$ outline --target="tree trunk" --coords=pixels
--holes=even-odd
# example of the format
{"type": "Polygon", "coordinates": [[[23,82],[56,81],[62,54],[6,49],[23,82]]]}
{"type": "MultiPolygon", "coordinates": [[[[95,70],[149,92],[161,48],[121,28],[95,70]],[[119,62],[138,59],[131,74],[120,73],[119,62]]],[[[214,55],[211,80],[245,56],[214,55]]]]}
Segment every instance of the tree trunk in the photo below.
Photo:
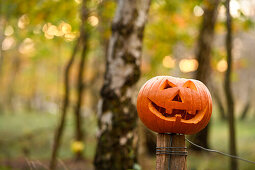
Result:
{"type": "MultiPolygon", "coordinates": [[[[82,2],[80,14],[81,20],[82,22],[80,28],[80,36],[77,41],[77,43],[74,48],[73,52],[69,60],[65,69],[64,80],[64,86],[65,92],[64,96],[63,105],[61,113],[61,117],[59,125],[55,133],[55,137],[54,141],[52,154],[50,164],[50,169],[53,170],[56,168],[56,160],[61,141],[63,134],[65,123],[67,110],[69,106],[70,88],[70,83],[69,85],[71,67],[72,67],[74,60],[78,50],[81,43],[83,44],[83,48],[82,52],[81,63],[80,69],[82,69],[82,73],[79,73],[79,76],[83,76],[83,69],[85,58],[85,53],[87,50],[87,43],[85,43],[87,39],[87,34],[85,37],[85,29],[84,31],[85,26],[85,22],[88,14],[86,6],[86,0],[83,0],[82,2]]],[[[81,131],[80,117],[77,116],[77,113],[76,115],[76,122],[78,118],[79,119],[76,128],[78,127],[81,131]]],[[[77,137],[78,136],[82,138],[82,134],[81,136],[79,131],[76,136],[77,137]]],[[[76,109],[79,105],[79,96],[78,99],[76,109]]],[[[80,99],[81,103],[82,99],[80,99]]],[[[83,91],[83,86],[82,89],[83,91]]]]}
{"type": "Polygon", "coordinates": [[[140,75],[140,68],[142,45],[143,34],[149,8],[150,0],[119,0],[112,26],[112,35],[109,44],[107,53],[106,70],[104,81],[104,84],[101,90],[101,98],[99,102],[98,119],[99,129],[99,133],[96,154],[94,162],[96,170],[114,169],[116,170],[133,169],[137,161],[137,152],[136,148],[137,144],[137,135],[135,131],[137,120],[137,114],[135,105],[135,101],[132,100],[133,93],[133,87],[138,80],[140,75]]]}
{"type": "Polygon", "coordinates": [[[249,112],[251,106],[251,102],[249,101],[247,101],[241,112],[241,116],[240,119],[243,120],[247,117],[247,113],[249,112]]]}
{"type": "Polygon", "coordinates": [[[4,34],[4,29],[6,25],[6,20],[2,15],[0,18],[0,48],[1,46],[0,51],[0,79],[1,77],[2,72],[3,58],[4,58],[3,55],[2,47],[2,43],[5,37],[4,34]]]}
{"type": "Polygon", "coordinates": [[[16,108],[15,109],[15,105],[13,105],[13,99],[15,96],[15,84],[20,68],[21,64],[21,60],[19,55],[18,57],[17,53],[14,57],[13,55],[12,64],[12,69],[10,71],[10,75],[8,77],[8,86],[7,84],[8,89],[5,91],[7,92],[5,100],[5,105],[6,109],[8,109],[12,112],[14,113],[16,108]]]}
{"type": "MultiPolygon", "coordinates": [[[[207,0],[205,3],[204,14],[199,37],[198,42],[197,59],[199,64],[195,77],[195,79],[202,81],[205,85],[207,85],[209,80],[210,74],[210,67],[212,43],[214,38],[214,29],[217,17],[219,2],[220,4],[220,0],[207,0]]],[[[204,147],[208,147],[209,146],[208,141],[209,125],[211,124],[208,124],[204,129],[195,135],[194,142],[204,147]]],[[[192,149],[199,150],[198,148],[192,147],[192,149]]]]}
{"type": "Polygon", "coordinates": [[[50,162],[50,169],[53,170],[56,168],[56,160],[63,133],[65,124],[67,110],[69,106],[70,89],[69,78],[70,73],[72,65],[73,65],[74,59],[78,49],[79,40],[77,40],[77,44],[76,44],[72,54],[69,60],[65,69],[64,78],[64,88],[65,90],[63,102],[60,121],[57,129],[56,129],[54,141],[53,145],[53,149],[50,162]]]}
{"type": "Polygon", "coordinates": [[[218,93],[216,92],[215,91],[214,97],[216,102],[218,106],[220,116],[221,120],[226,120],[227,118],[226,113],[225,115],[225,110],[221,99],[218,93]]]}
{"type": "Polygon", "coordinates": [[[220,119],[223,121],[227,119],[227,117],[225,111],[225,110],[222,99],[219,93],[219,89],[215,86],[214,87],[213,83],[210,83],[211,89],[212,89],[211,91],[215,101],[218,107],[219,111],[220,119]]]}
{"type": "Polygon", "coordinates": [[[244,120],[247,116],[249,111],[250,111],[252,104],[251,105],[252,99],[253,90],[252,88],[253,86],[249,84],[248,88],[247,89],[248,93],[246,103],[245,103],[243,108],[241,112],[241,115],[240,120],[244,120]]]}
{"type": "Polygon", "coordinates": [[[79,42],[80,40],[78,39],[73,51],[73,52],[69,60],[65,69],[64,78],[64,87],[65,91],[64,96],[63,103],[61,111],[61,116],[60,121],[55,133],[54,141],[53,145],[53,149],[50,162],[50,170],[54,170],[56,167],[56,161],[58,152],[63,134],[66,118],[66,116],[67,110],[69,106],[70,90],[69,77],[72,65],[73,65],[74,59],[78,50],[79,42]]]}
{"type": "MultiPolygon", "coordinates": [[[[229,140],[229,144],[230,154],[235,155],[237,155],[236,146],[236,138],[235,127],[234,108],[234,103],[233,96],[231,88],[231,82],[232,62],[232,18],[230,12],[230,0],[226,0],[225,4],[226,8],[226,16],[227,14],[226,24],[227,30],[226,41],[227,61],[228,67],[225,74],[225,78],[224,85],[226,97],[227,105],[227,109],[229,125],[229,135],[230,133],[229,140]]],[[[230,169],[233,170],[237,170],[238,168],[237,160],[233,158],[230,158],[230,169]]]]}
{"type": "MultiPolygon", "coordinates": [[[[86,56],[88,49],[88,43],[89,33],[88,28],[86,28],[85,29],[88,16],[88,10],[86,4],[86,0],[83,0],[81,10],[81,18],[82,24],[81,22],[80,34],[81,44],[83,49],[82,50],[80,62],[78,71],[77,88],[76,87],[77,95],[77,100],[76,105],[74,109],[75,117],[75,137],[76,141],[82,142],[83,140],[83,136],[84,136],[82,128],[82,122],[81,107],[83,103],[84,81],[84,71],[86,56]]],[[[81,160],[82,158],[82,150],[76,152],[76,160],[81,160]]]]}

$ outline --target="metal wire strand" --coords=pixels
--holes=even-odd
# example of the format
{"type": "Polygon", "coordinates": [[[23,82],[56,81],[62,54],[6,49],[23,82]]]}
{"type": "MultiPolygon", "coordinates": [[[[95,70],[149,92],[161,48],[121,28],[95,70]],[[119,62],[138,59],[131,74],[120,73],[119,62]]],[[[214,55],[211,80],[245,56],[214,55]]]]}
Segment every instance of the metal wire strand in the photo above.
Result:
{"type": "Polygon", "coordinates": [[[194,143],[187,138],[185,136],[185,140],[189,143],[197,147],[206,151],[211,152],[217,153],[225,156],[233,158],[244,161],[250,163],[255,164],[255,162],[253,161],[248,160],[240,157],[239,156],[231,155],[226,153],[211,149],[205,148],[199,145],[194,143]]]}
{"type": "Polygon", "coordinates": [[[156,149],[163,149],[161,148],[166,149],[187,149],[187,147],[156,147],[156,149]]]}
{"type": "Polygon", "coordinates": [[[173,155],[180,155],[187,156],[188,152],[186,151],[187,147],[156,147],[156,154],[160,154],[173,155]],[[173,149],[185,149],[184,151],[180,151],[176,150],[178,151],[173,151],[173,149]]]}
{"type": "Polygon", "coordinates": [[[161,150],[157,150],[157,153],[155,154],[159,154],[174,155],[178,155],[187,156],[188,152],[186,151],[175,151],[161,150]]]}

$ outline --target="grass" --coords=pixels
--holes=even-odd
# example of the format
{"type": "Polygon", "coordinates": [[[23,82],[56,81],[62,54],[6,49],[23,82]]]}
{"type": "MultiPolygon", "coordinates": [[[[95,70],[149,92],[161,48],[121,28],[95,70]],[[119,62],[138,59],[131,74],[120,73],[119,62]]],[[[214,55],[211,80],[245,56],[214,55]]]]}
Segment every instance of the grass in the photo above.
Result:
{"type": "MultiPolygon", "coordinates": [[[[54,134],[55,129],[57,124],[58,116],[54,114],[44,113],[35,113],[31,113],[9,114],[4,114],[0,115],[0,159],[14,159],[22,157],[37,159],[50,159],[51,150],[54,134]]],[[[95,116],[91,115],[93,116],[85,118],[83,123],[86,133],[86,137],[84,154],[86,159],[92,159],[94,151],[95,145],[95,139],[94,135],[96,130],[95,116]]],[[[73,132],[74,132],[73,119],[72,115],[68,115],[65,132],[62,141],[61,149],[59,154],[61,159],[68,159],[73,157],[73,154],[71,150],[71,144],[74,139],[73,132]]]]}
{"type": "MultiPolygon", "coordinates": [[[[43,113],[33,113],[5,114],[0,114],[0,160],[15,160],[21,158],[44,160],[49,160],[51,152],[51,148],[55,129],[59,116],[55,114],[43,113]]],[[[237,143],[239,156],[251,160],[255,161],[255,130],[254,119],[251,119],[243,121],[237,121],[237,143]]],[[[188,157],[188,169],[193,170],[221,170],[228,169],[229,162],[229,158],[213,153],[208,153],[206,152],[199,154],[193,152],[189,152],[188,157]]],[[[220,121],[216,118],[212,118],[211,122],[210,137],[210,148],[222,151],[228,153],[228,127],[226,122],[220,121]]],[[[96,144],[96,120],[95,115],[91,115],[84,118],[83,126],[86,133],[85,147],[84,154],[85,158],[91,162],[93,160],[96,144]]],[[[74,129],[73,122],[73,115],[68,115],[66,130],[62,142],[60,153],[60,158],[65,160],[73,158],[73,154],[70,148],[70,146],[73,140],[74,129]]],[[[240,169],[245,170],[255,169],[255,165],[239,161],[240,169]]],[[[155,162],[155,158],[148,158],[150,162],[155,162]]],[[[151,169],[154,169],[155,163],[151,163],[151,169]]],[[[5,168],[0,165],[0,170],[5,168]]]]}

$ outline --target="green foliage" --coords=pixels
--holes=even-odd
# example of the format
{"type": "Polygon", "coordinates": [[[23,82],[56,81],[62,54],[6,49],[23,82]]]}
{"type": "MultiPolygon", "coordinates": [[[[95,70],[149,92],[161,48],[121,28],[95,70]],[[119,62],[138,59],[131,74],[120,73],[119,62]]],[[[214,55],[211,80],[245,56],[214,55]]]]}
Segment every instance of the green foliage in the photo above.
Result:
{"type": "MultiPolygon", "coordinates": [[[[0,18],[4,20],[4,29],[10,26],[13,30],[12,35],[6,36],[14,39],[13,47],[3,52],[4,59],[2,71],[4,76],[0,78],[0,82],[3,87],[0,92],[4,97],[4,100],[9,97],[5,89],[9,88],[14,96],[10,97],[20,97],[27,100],[31,100],[38,95],[50,102],[54,102],[61,97],[62,91],[62,80],[64,67],[68,59],[72,52],[74,42],[79,34],[80,20],[80,4],[73,0],[69,1],[59,0],[28,0],[30,1],[16,0],[10,1],[1,1],[2,14],[0,18]],[[52,36],[45,32],[46,27],[52,26],[60,30],[63,23],[70,26],[69,35],[77,37],[69,39],[65,35],[59,36],[52,36]],[[20,52],[29,46],[24,43],[28,41],[31,44],[29,50],[25,53],[20,52]],[[12,83],[8,76],[11,74],[16,75],[12,83]],[[12,64],[14,60],[19,61],[19,68],[12,64]],[[12,71],[15,67],[18,69],[15,73],[12,71]]],[[[85,29],[89,29],[90,35],[88,58],[96,58],[93,60],[99,60],[98,66],[103,68],[104,60],[104,44],[107,42],[101,42],[102,38],[106,41],[110,35],[110,22],[112,19],[116,5],[113,0],[100,2],[101,1],[89,1],[89,16],[94,16],[94,20],[99,18],[95,26],[91,25],[93,21],[89,21],[85,29]]],[[[89,65],[87,69],[92,69],[89,65]]],[[[0,106],[5,104],[0,102],[0,106]]]]}
{"type": "Polygon", "coordinates": [[[162,60],[164,56],[173,54],[173,48],[177,43],[181,42],[188,46],[188,47],[192,47],[195,41],[196,41],[196,37],[194,37],[194,33],[196,34],[198,28],[198,24],[200,19],[193,14],[193,9],[195,5],[199,5],[199,1],[191,1],[176,0],[172,1],[153,1],[150,9],[150,13],[147,26],[146,25],[145,40],[145,50],[149,55],[151,68],[151,72],[155,72],[159,67],[162,67],[162,60]]]}

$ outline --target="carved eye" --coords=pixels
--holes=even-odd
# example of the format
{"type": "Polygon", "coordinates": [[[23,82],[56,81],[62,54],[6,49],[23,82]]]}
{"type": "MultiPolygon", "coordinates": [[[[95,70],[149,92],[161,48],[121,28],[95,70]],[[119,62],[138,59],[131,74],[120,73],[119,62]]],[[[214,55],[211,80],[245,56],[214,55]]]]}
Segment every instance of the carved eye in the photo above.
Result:
{"type": "Polygon", "coordinates": [[[194,83],[190,80],[189,80],[185,82],[183,86],[184,87],[189,88],[193,90],[197,91],[197,89],[194,83]]]}
{"type": "Polygon", "coordinates": [[[166,80],[161,87],[161,91],[162,90],[170,88],[176,87],[176,85],[167,80],[166,80]]]}

